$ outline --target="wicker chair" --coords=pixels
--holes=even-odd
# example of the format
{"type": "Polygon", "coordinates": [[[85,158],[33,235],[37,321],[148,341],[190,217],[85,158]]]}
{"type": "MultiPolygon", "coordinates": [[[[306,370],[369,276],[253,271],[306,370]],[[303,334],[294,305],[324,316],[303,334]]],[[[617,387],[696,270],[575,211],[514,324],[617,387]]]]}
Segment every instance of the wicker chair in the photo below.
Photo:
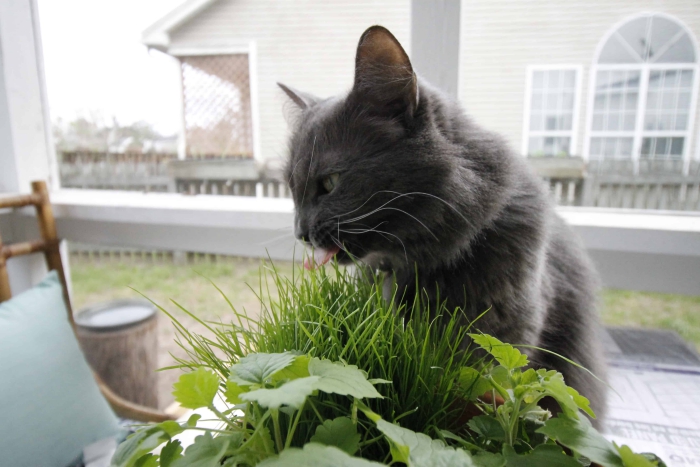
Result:
{"type": "MultiPolygon", "coordinates": [[[[48,269],[57,271],[63,286],[63,293],[69,320],[75,333],[75,325],[67,287],[66,279],[60,254],[56,226],[50,202],[46,183],[42,181],[34,181],[32,185],[32,194],[0,197],[0,209],[7,208],[20,208],[26,206],[34,206],[42,239],[9,245],[4,245],[0,234],[0,302],[11,299],[11,293],[6,262],[8,258],[39,252],[44,253],[48,269]]],[[[93,372],[95,380],[102,394],[119,417],[134,420],[148,422],[157,422],[174,419],[177,417],[152,408],[136,404],[126,400],[112,391],[97,374],[93,372]]]]}

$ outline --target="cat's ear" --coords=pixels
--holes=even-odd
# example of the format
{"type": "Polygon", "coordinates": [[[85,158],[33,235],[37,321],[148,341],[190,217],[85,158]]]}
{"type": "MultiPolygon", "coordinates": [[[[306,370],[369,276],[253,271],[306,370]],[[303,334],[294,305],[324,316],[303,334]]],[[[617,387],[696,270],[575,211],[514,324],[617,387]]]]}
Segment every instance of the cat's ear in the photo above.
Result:
{"type": "Polygon", "coordinates": [[[353,91],[369,102],[382,113],[393,117],[404,113],[410,120],[418,105],[419,98],[417,80],[408,56],[396,38],[385,28],[381,26],[372,26],[364,32],[360,39],[357,50],[354,85],[353,91]]]}
{"type": "Polygon", "coordinates": [[[320,100],[313,95],[303,92],[302,92],[283,84],[278,82],[278,85],[285,93],[300,109],[304,110],[312,106],[320,100]]]}

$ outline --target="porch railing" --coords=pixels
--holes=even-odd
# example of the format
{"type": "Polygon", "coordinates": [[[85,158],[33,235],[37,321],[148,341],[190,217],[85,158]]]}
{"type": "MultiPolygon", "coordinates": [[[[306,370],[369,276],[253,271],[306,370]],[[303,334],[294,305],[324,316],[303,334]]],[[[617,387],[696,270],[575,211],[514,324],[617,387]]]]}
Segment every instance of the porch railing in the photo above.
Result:
{"type": "MultiPolygon", "coordinates": [[[[71,241],[100,245],[155,250],[183,251],[288,260],[301,257],[302,248],[296,245],[292,234],[293,206],[290,199],[214,196],[208,195],[192,196],[170,193],[138,193],[66,189],[51,193],[60,236],[71,241]]],[[[599,209],[560,207],[559,212],[580,236],[601,273],[605,287],[697,295],[700,291],[697,273],[700,269],[700,213],[599,209]]],[[[11,223],[13,229],[4,229],[18,235],[30,233],[34,225],[31,212],[0,212],[0,223],[11,223]]]]}

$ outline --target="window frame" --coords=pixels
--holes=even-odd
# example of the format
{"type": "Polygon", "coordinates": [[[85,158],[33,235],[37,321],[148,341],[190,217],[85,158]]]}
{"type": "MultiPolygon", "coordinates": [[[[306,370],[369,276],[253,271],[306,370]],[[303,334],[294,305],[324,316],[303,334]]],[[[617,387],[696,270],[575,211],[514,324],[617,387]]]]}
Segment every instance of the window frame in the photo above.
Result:
{"type": "MultiPolygon", "coordinates": [[[[531,136],[539,136],[570,137],[569,153],[567,157],[571,157],[576,155],[575,148],[577,148],[579,132],[578,130],[582,89],[583,66],[579,64],[548,64],[546,65],[528,65],[526,72],[526,81],[523,120],[523,126],[521,146],[521,154],[525,157],[530,157],[529,150],[529,140],[531,136]],[[571,130],[552,130],[530,131],[530,125],[532,109],[531,108],[533,88],[533,79],[534,73],[541,71],[575,71],[574,94],[574,100],[572,112],[572,126],[571,130]]],[[[557,157],[555,156],[544,156],[547,157],[557,157]]]]}
{"type": "MultiPolygon", "coordinates": [[[[251,107],[253,160],[263,161],[261,146],[260,116],[259,97],[258,53],[256,40],[242,42],[223,46],[199,47],[173,47],[168,50],[168,54],[178,59],[178,66],[181,67],[181,56],[199,56],[248,54],[249,89],[251,98],[251,107]]],[[[178,145],[178,155],[180,159],[186,159],[186,127],[185,122],[182,74],[180,70],[180,87],[179,91],[181,114],[181,127],[178,145]]]]}
{"type": "MultiPolygon", "coordinates": [[[[591,141],[593,137],[632,137],[633,141],[631,159],[625,159],[632,161],[636,169],[639,165],[644,137],[684,137],[684,143],[683,152],[680,159],[684,162],[685,171],[689,167],[695,129],[695,119],[697,112],[698,89],[700,68],[700,58],[697,40],[691,29],[683,22],[671,15],[654,12],[644,12],[623,19],[610,28],[599,42],[594,55],[588,78],[586,127],[582,154],[585,160],[590,160],[590,153],[591,141]],[[678,24],[689,37],[694,47],[695,63],[650,63],[646,62],[613,64],[607,63],[599,63],[600,56],[609,39],[624,25],[639,18],[657,16],[673,21],[678,24]],[[639,96],[637,102],[635,121],[635,129],[631,131],[602,131],[594,132],[592,128],[594,114],[595,96],[598,72],[609,70],[640,71],[639,96]],[[652,71],[664,71],[671,70],[678,71],[691,70],[693,73],[690,103],[686,130],[645,130],[644,125],[649,87],[649,79],[652,71]]],[[[673,159],[658,159],[662,160],[675,160],[673,159]]],[[[700,148],[697,152],[700,156],[700,148]]]]}

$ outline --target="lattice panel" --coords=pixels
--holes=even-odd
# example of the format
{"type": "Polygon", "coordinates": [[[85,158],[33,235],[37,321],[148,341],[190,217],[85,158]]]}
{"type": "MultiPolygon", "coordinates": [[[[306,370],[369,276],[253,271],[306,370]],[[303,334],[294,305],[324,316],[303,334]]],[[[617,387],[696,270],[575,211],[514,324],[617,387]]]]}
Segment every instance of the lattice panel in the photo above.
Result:
{"type": "Polygon", "coordinates": [[[248,54],[233,54],[228,55],[189,56],[180,58],[182,75],[187,157],[253,157],[252,121],[248,54]]]}

